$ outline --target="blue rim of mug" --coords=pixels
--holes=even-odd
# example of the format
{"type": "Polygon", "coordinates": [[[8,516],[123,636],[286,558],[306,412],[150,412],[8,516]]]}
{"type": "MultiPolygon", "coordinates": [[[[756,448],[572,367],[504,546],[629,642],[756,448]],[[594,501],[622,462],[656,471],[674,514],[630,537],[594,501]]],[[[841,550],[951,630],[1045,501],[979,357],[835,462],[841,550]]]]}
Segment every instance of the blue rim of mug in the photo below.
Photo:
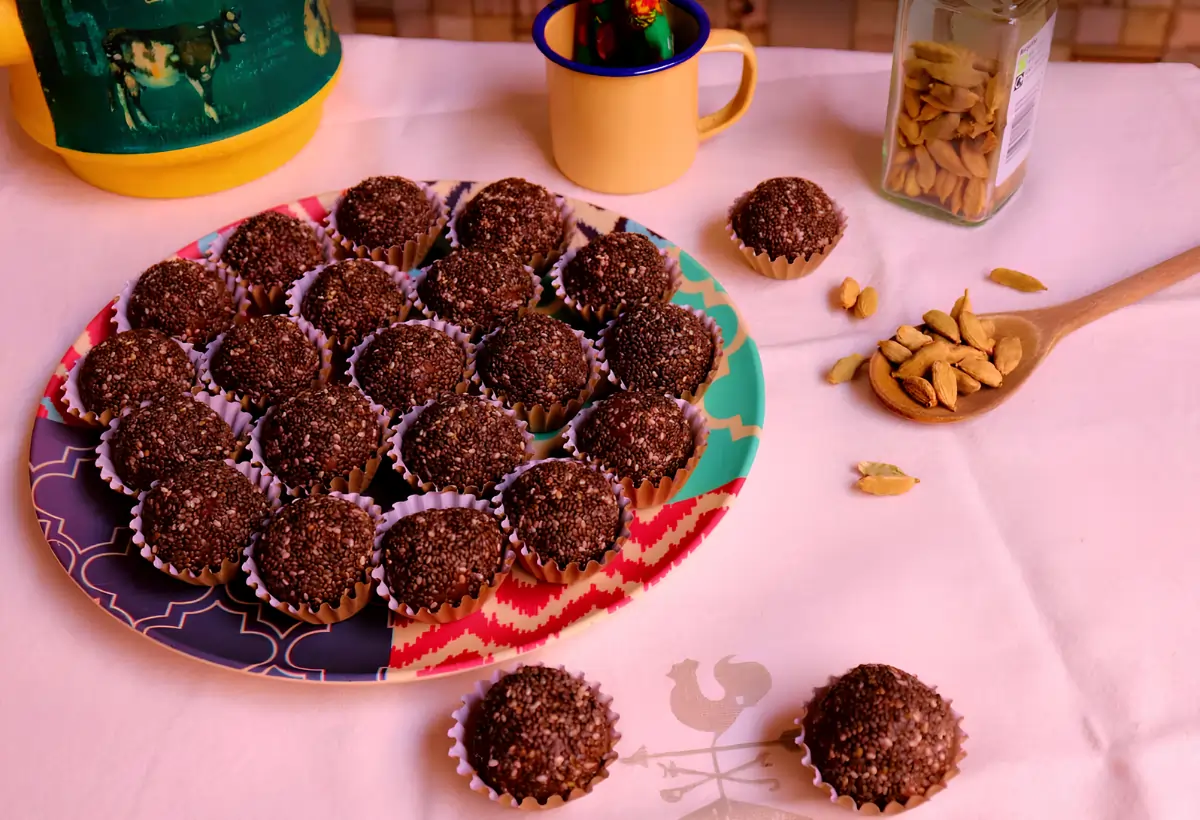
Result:
{"type": "Polygon", "coordinates": [[[670,59],[643,66],[624,68],[587,65],[567,58],[550,48],[545,38],[545,29],[550,19],[565,8],[587,0],[552,0],[536,17],[533,29],[534,42],[546,58],[571,71],[605,77],[630,77],[647,75],[663,71],[684,63],[698,54],[707,42],[711,33],[711,24],[707,14],[696,0],[665,0],[696,19],[698,27],[696,39],[684,52],[677,54],[670,59]]]}

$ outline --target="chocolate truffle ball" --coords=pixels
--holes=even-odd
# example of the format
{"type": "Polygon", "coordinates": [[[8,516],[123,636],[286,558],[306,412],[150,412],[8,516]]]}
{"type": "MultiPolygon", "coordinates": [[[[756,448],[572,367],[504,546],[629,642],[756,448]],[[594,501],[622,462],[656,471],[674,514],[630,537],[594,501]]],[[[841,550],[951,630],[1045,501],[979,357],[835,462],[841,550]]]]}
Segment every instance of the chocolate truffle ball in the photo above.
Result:
{"type": "Polygon", "coordinates": [[[692,430],[683,412],[673,400],[662,395],[640,392],[628,392],[617,394],[595,406],[581,424],[577,434],[577,447],[583,454],[636,485],[645,480],[656,482],[665,477],[670,477],[686,465],[694,450],[692,430]]]}
{"type": "Polygon", "coordinates": [[[371,332],[402,317],[409,305],[400,287],[388,272],[369,261],[355,259],[339,262],[329,266],[319,273],[306,292],[301,305],[301,315],[329,337],[343,344],[355,345],[371,332]]]}
{"type": "Polygon", "coordinates": [[[231,456],[235,446],[233,430],[212,408],[188,396],[165,398],[143,407],[136,408],[121,418],[110,442],[111,457],[116,473],[128,487],[138,490],[149,489],[152,482],[168,477],[186,465],[199,461],[222,460],[231,456]]]}
{"type": "Polygon", "coordinates": [[[456,386],[463,381],[466,364],[466,351],[459,342],[439,330],[425,325],[399,324],[377,332],[371,342],[361,353],[354,366],[354,376],[368,397],[377,404],[402,413],[441,395],[455,392],[456,386]]]}
{"type": "Polygon", "coordinates": [[[553,195],[543,187],[519,178],[507,178],[488,185],[471,198],[457,217],[456,234],[460,246],[471,249],[501,251],[526,261],[538,254],[545,256],[559,249],[563,242],[565,228],[560,207],[553,195]]]}
{"type": "Polygon", "coordinates": [[[321,355],[318,348],[293,321],[283,316],[273,315],[251,319],[230,329],[211,358],[210,372],[218,388],[245,396],[256,402],[274,401],[281,396],[310,385],[318,376],[321,364],[321,355]]]}
{"type": "Polygon", "coordinates": [[[617,232],[599,236],[580,249],[563,270],[563,288],[579,304],[594,311],[607,310],[616,311],[625,306],[661,301],[672,285],[666,262],[656,246],[645,235],[617,232]]]}
{"type": "Polygon", "coordinates": [[[436,223],[437,215],[423,189],[413,181],[397,176],[375,176],[362,181],[346,191],[336,211],[337,231],[357,245],[374,249],[405,245],[409,241],[417,241],[428,233],[436,223]]]}
{"type": "Polygon", "coordinates": [[[204,461],[186,465],[147,493],[142,504],[142,533],[153,555],[181,572],[187,571],[198,575],[206,568],[216,573],[224,561],[238,561],[242,550],[249,542],[252,534],[263,525],[269,511],[269,504],[263,493],[235,468],[220,461],[204,461]]]}
{"type": "Polygon", "coordinates": [[[155,264],[141,274],[131,293],[126,313],[132,328],[152,328],[194,344],[206,343],[233,323],[234,309],[231,294],[218,274],[194,260],[173,259],[155,264]]]}
{"type": "Polygon", "coordinates": [[[317,495],[295,501],[279,510],[256,545],[254,555],[259,577],[267,591],[280,601],[297,607],[308,606],[315,610],[325,603],[336,609],[344,595],[352,593],[356,582],[365,582],[370,571],[374,545],[374,522],[368,513],[353,503],[337,497],[317,495]]]}
{"type": "Polygon", "coordinates": [[[379,420],[361,393],[345,385],[323,384],[298,391],[276,405],[265,418],[259,439],[266,464],[288,487],[297,488],[319,484],[326,487],[333,479],[347,476],[356,468],[365,470],[369,461],[378,455],[381,432],[379,420]]]}
{"type": "Polygon", "coordinates": [[[116,334],[94,346],[81,364],[78,383],[80,394],[86,410],[100,414],[107,412],[115,413],[125,407],[139,405],[142,401],[188,393],[195,382],[195,369],[189,357],[177,343],[159,331],[152,329],[135,329],[116,334]]]}
{"type": "Polygon", "coordinates": [[[505,319],[515,316],[521,309],[529,306],[535,292],[533,278],[527,269],[514,257],[493,251],[459,250],[436,262],[428,268],[416,289],[420,299],[438,318],[455,324],[470,333],[480,334],[488,331],[505,319]]]}
{"type": "Polygon", "coordinates": [[[434,610],[444,604],[456,607],[463,598],[477,596],[481,588],[491,583],[501,566],[505,539],[495,516],[487,512],[465,508],[425,510],[400,519],[388,530],[382,541],[385,575],[391,597],[415,610],[424,607],[434,610]]]}
{"type": "Polygon", "coordinates": [[[607,478],[596,470],[576,461],[548,461],[532,467],[516,478],[503,494],[504,513],[522,541],[542,563],[555,563],[563,571],[573,562],[584,568],[590,560],[598,560],[612,547],[618,535],[620,514],[618,498],[607,478]]]}
{"type": "Polygon", "coordinates": [[[412,421],[403,438],[401,452],[405,468],[424,482],[429,482],[439,488],[482,488],[487,484],[497,482],[525,460],[525,442],[520,427],[514,419],[494,405],[478,397],[453,394],[439,398],[412,421]]]}
{"type": "Polygon", "coordinates": [[[685,392],[693,393],[708,377],[712,368],[715,350],[714,339],[699,317],[678,305],[655,303],[631,308],[619,317],[608,331],[605,346],[605,357],[612,372],[627,389],[661,393],[681,398],[685,392]]]}
{"type": "Polygon", "coordinates": [[[955,718],[943,698],[909,673],[886,665],[861,665],[847,672],[832,685],[816,707],[807,727],[806,742],[812,754],[812,762],[823,778],[839,795],[848,795],[861,805],[873,803],[882,809],[891,801],[904,802],[940,783],[955,761],[959,736],[955,718]]]}
{"type": "Polygon", "coordinates": [[[275,287],[285,290],[305,272],[325,263],[325,254],[317,235],[311,226],[291,215],[272,210],[263,212],[247,219],[232,234],[220,255],[220,260],[246,283],[269,289],[275,287]]]}
{"type": "Polygon", "coordinates": [[[607,708],[587,684],[560,669],[541,666],[525,666],[493,683],[474,715],[467,741],[468,761],[482,780],[497,792],[511,795],[519,802],[529,797],[543,803],[556,794],[566,799],[574,789],[585,789],[601,772],[612,749],[612,725],[607,708]]]}
{"type": "Polygon", "coordinates": [[[773,259],[785,257],[791,262],[801,257],[807,261],[816,253],[824,252],[838,237],[842,230],[842,221],[834,202],[817,184],[801,178],[775,178],[760,183],[735,212],[733,219],[734,230],[744,244],[759,253],[766,253],[773,259]]]}
{"type": "Polygon", "coordinates": [[[506,323],[482,345],[477,357],[477,367],[483,383],[502,397],[506,404],[540,405],[546,407],[556,403],[565,403],[577,398],[588,382],[589,364],[580,340],[567,324],[542,313],[529,313],[506,323]]]}

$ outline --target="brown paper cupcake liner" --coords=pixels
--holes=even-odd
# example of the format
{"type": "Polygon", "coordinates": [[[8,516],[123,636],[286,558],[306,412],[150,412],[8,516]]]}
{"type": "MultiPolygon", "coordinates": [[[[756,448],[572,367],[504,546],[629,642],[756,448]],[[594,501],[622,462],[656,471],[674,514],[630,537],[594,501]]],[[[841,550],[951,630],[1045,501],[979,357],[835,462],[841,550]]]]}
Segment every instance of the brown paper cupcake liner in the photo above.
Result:
{"type": "Polygon", "coordinates": [[[522,565],[535,579],[552,584],[569,585],[590,577],[601,571],[619,554],[629,539],[633,515],[632,504],[622,485],[616,477],[592,464],[586,465],[603,475],[609,482],[618,501],[619,509],[619,525],[617,534],[609,548],[597,559],[591,559],[582,566],[576,561],[570,563],[564,568],[553,561],[547,562],[540,558],[534,550],[523,542],[515,524],[508,517],[504,504],[504,494],[520,475],[540,464],[559,461],[568,462],[575,460],[568,458],[548,458],[526,463],[512,472],[496,487],[497,513],[503,520],[503,527],[511,533],[510,539],[522,565]]]}
{"type": "MultiPolygon", "coordinates": [[[[825,685],[815,689],[808,705],[794,722],[799,729],[794,741],[802,754],[801,764],[811,772],[813,785],[828,795],[831,802],[865,816],[890,816],[915,808],[929,800],[948,786],[949,781],[959,773],[959,764],[967,755],[964,745],[968,737],[962,729],[962,717],[951,706],[951,700],[945,701],[955,719],[957,728],[957,747],[954,759],[942,782],[928,789],[924,795],[910,797],[905,802],[891,801],[882,810],[874,803],[860,805],[848,795],[839,795],[830,784],[824,782],[819,771],[812,761],[812,752],[806,742],[806,735],[810,721],[820,710],[820,705],[827,692],[838,680],[838,676],[831,676],[825,685]]],[[[937,687],[929,687],[935,691],[937,687]]]]}
{"type": "MultiPolygon", "coordinates": [[[[462,378],[455,388],[455,393],[462,394],[467,392],[473,380],[476,345],[472,343],[469,335],[455,324],[434,319],[410,319],[403,322],[392,323],[391,328],[401,324],[426,326],[445,334],[461,346],[465,352],[466,358],[462,378]]],[[[355,369],[360,356],[370,347],[378,332],[366,336],[361,343],[354,348],[347,361],[347,370],[351,386],[359,390],[371,404],[373,410],[387,419],[387,424],[391,424],[395,418],[413,408],[387,408],[373,399],[357,379],[355,369]]]]}
{"type": "MultiPolygon", "coordinates": [[[[275,609],[299,620],[314,624],[331,624],[343,621],[357,614],[368,605],[371,599],[370,573],[381,559],[378,550],[373,551],[372,562],[362,580],[355,583],[351,591],[343,595],[336,607],[323,602],[317,610],[308,605],[299,608],[279,600],[268,591],[258,573],[254,555],[257,544],[267,527],[257,532],[244,552],[245,559],[241,568],[247,575],[247,584],[257,597],[275,609]]],[[[332,497],[340,498],[355,504],[368,513],[377,525],[383,511],[370,497],[356,493],[346,493],[334,491],[328,494],[332,497]]],[[[278,513],[280,506],[272,514],[278,513]]]]}
{"type": "MultiPolygon", "coordinates": [[[[491,493],[502,478],[488,482],[482,487],[469,486],[459,487],[451,485],[439,486],[418,476],[406,467],[403,460],[402,447],[404,435],[420,414],[438,400],[432,399],[406,413],[393,426],[388,454],[394,463],[394,469],[403,475],[405,481],[415,489],[425,493],[434,492],[452,492],[479,497],[487,496],[491,493]]],[[[524,461],[528,462],[535,457],[534,446],[534,439],[526,423],[517,417],[513,411],[494,400],[484,398],[489,402],[514,419],[522,435],[525,445],[524,461]]]]}
{"type": "Polygon", "coordinates": [[[848,218],[844,210],[835,204],[841,224],[841,231],[823,251],[814,253],[807,259],[799,257],[790,262],[786,256],[775,258],[747,246],[737,234],[734,228],[734,215],[746,200],[750,192],[746,192],[736,200],[729,212],[729,217],[726,228],[731,240],[753,270],[766,277],[778,280],[791,280],[801,278],[815,271],[837,246],[844,236],[848,223],[848,218]]]}
{"type": "MultiPolygon", "coordinates": [[[[185,260],[189,261],[198,261],[211,271],[220,275],[230,296],[235,310],[233,320],[236,323],[244,321],[253,305],[246,287],[230,271],[217,265],[209,257],[202,260],[185,260]]],[[[129,304],[134,289],[140,277],[126,281],[114,304],[114,323],[118,333],[133,329],[128,313],[129,304]]],[[[172,259],[181,259],[181,257],[172,257],[172,259]]]]}
{"type": "MultiPolygon", "coordinates": [[[[555,200],[558,205],[563,226],[563,240],[559,247],[547,254],[538,253],[521,260],[539,276],[565,254],[570,247],[577,229],[578,221],[574,210],[564,197],[556,196],[555,200]]],[[[453,249],[458,249],[463,247],[459,242],[457,234],[457,221],[466,206],[474,196],[487,185],[483,184],[472,190],[469,196],[463,195],[458,201],[448,224],[448,239],[453,249]]]]}
{"type": "MultiPolygon", "coordinates": [[[[63,388],[63,403],[68,415],[88,425],[95,427],[107,426],[117,414],[107,410],[99,414],[86,409],[80,390],[79,380],[83,363],[87,357],[87,353],[75,361],[67,375],[63,388]]],[[[171,339],[185,351],[195,370],[199,367],[200,353],[189,343],[171,339]]],[[[202,387],[194,374],[193,384],[190,389],[191,394],[201,393],[202,387]]]]}
{"type": "MultiPolygon", "coordinates": [[[[615,310],[605,305],[597,310],[580,303],[566,291],[564,278],[566,269],[581,249],[576,247],[570,249],[555,263],[550,272],[552,286],[558,299],[573,313],[585,321],[601,323],[613,319],[631,305],[623,300],[615,310]]],[[[661,247],[658,252],[664,259],[670,279],[670,286],[662,295],[659,301],[668,303],[682,285],[683,281],[682,267],[678,258],[661,247]]]]}
{"type": "MultiPolygon", "coordinates": [[[[698,403],[718,376],[724,357],[724,340],[722,330],[716,321],[704,311],[690,306],[680,306],[700,319],[713,341],[713,360],[706,378],[693,390],[686,390],[679,396],[670,396],[674,398],[680,398],[691,403],[698,403]]],[[[611,331],[620,317],[610,321],[600,332],[597,346],[601,360],[604,362],[609,382],[622,390],[631,390],[617,375],[608,361],[606,349],[611,331]]]]}
{"type": "Polygon", "coordinates": [[[324,221],[337,259],[359,258],[386,263],[406,271],[412,269],[421,264],[449,221],[449,213],[441,196],[424,183],[416,183],[421,187],[429,201],[434,221],[428,232],[416,240],[409,240],[405,244],[382,248],[371,248],[355,243],[340,233],[337,227],[337,211],[343,199],[339,197],[324,221]]]}
{"type": "Polygon", "coordinates": [[[305,486],[291,486],[274,472],[264,457],[261,436],[267,420],[274,412],[276,406],[272,405],[251,427],[248,446],[251,463],[262,468],[272,478],[279,481],[284,486],[286,494],[294,498],[302,496],[326,493],[331,494],[357,494],[365,492],[370,485],[389,447],[386,418],[379,415],[378,420],[381,430],[381,442],[376,454],[362,467],[355,466],[348,474],[334,477],[325,482],[313,482],[305,486]]]}
{"type": "MultiPolygon", "coordinates": [[[[141,515],[148,490],[138,494],[137,501],[131,512],[132,542],[142,557],[150,561],[156,569],[187,583],[199,586],[218,586],[232,581],[241,567],[242,559],[224,559],[216,572],[206,566],[199,574],[189,570],[180,570],[154,555],[152,546],[146,542],[141,515]]],[[[225,463],[232,466],[244,475],[266,496],[271,512],[281,505],[282,486],[263,471],[247,462],[236,463],[228,458],[225,463]]],[[[270,513],[263,522],[263,526],[269,519],[270,513]]],[[[248,545],[243,545],[240,556],[248,545]]],[[[155,481],[151,489],[160,482],[155,481]]]]}
{"type": "Polygon", "coordinates": [[[591,405],[580,412],[566,427],[563,446],[566,452],[571,456],[599,466],[617,477],[627,497],[632,499],[634,509],[644,509],[663,505],[682,489],[700,461],[707,447],[708,437],[708,424],[703,411],[696,406],[681,399],[673,399],[681,409],[691,428],[693,437],[693,452],[683,467],[672,476],[664,477],[655,482],[644,478],[636,487],[632,479],[621,477],[618,471],[600,461],[589,456],[579,448],[577,440],[578,429],[588,420],[596,405],[591,405]]]}
{"type": "MultiPolygon", "coordinates": [[[[404,296],[405,304],[399,313],[388,318],[381,327],[406,320],[411,311],[415,300],[415,288],[410,276],[397,267],[387,263],[364,259],[388,274],[404,296]]],[[[321,273],[331,265],[323,265],[307,272],[293,283],[287,292],[286,298],[287,314],[294,319],[306,319],[302,313],[303,301],[308,291],[321,273]]],[[[337,350],[344,352],[350,351],[358,344],[354,338],[331,338],[337,350]]]]}
{"type": "MultiPolygon", "coordinates": [[[[226,390],[217,384],[212,373],[212,362],[227,336],[223,332],[211,342],[198,362],[198,377],[202,386],[211,393],[222,396],[227,400],[238,403],[244,410],[264,411],[271,402],[266,396],[253,398],[247,394],[241,394],[233,390],[226,390]]],[[[311,384],[315,386],[330,381],[333,370],[333,344],[307,320],[288,317],[288,319],[296,324],[304,334],[318,349],[320,356],[320,365],[317,376],[311,384]]]]}
{"type": "MultiPolygon", "coordinates": [[[[594,788],[609,776],[609,769],[619,756],[615,748],[621,737],[616,727],[620,717],[612,708],[612,698],[603,693],[598,684],[589,680],[581,673],[570,673],[563,665],[556,667],[570,674],[594,692],[598,700],[606,707],[613,747],[605,757],[596,775],[585,787],[573,790],[565,799],[556,795],[541,804],[531,796],[519,802],[512,795],[498,792],[485,783],[471,764],[467,745],[475,711],[483,701],[491,687],[509,672],[497,669],[489,679],[478,681],[473,691],[463,695],[462,706],[451,714],[454,724],[447,735],[453,742],[448,756],[456,761],[456,772],[470,780],[471,789],[506,807],[528,810],[553,809],[591,793],[594,788]]],[[[526,666],[545,666],[539,663],[519,664],[510,671],[515,672],[526,666]]]]}
{"type": "Polygon", "coordinates": [[[475,596],[462,598],[456,605],[446,602],[432,609],[425,606],[415,608],[393,596],[386,580],[386,569],[383,557],[383,539],[392,526],[402,519],[423,511],[433,509],[467,508],[485,512],[495,517],[505,536],[509,535],[502,522],[501,517],[491,503],[473,496],[454,492],[418,494],[394,505],[377,524],[375,547],[380,559],[370,575],[376,583],[376,592],[387,604],[390,610],[404,617],[423,623],[445,624],[461,620],[479,610],[493,595],[509,576],[517,554],[513,548],[506,548],[501,563],[491,582],[481,587],[475,596]]]}
{"type": "MultiPolygon", "coordinates": [[[[208,248],[206,254],[208,258],[226,278],[236,281],[245,291],[251,305],[264,315],[282,312],[286,312],[285,300],[288,288],[278,285],[268,287],[249,283],[236,274],[222,261],[221,256],[229,240],[244,221],[244,219],[220,232],[208,248]]],[[[323,255],[327,261],[335,259],[334,246],[324,227],[309,219],[301,219],[315,234],[322,249],[323,255]]]]}
{"type": "MultiPolygon", "coordinates": [[[[419,286],[428,272],[428,268],[415,270],[411,272],[413,307],[427,318],[455,324],[439,317],[435,311],[424,303],[419,293],[419,286]]],[[[525,269],[529,273],[533,286],[533,292],[527,305],[519,309],[518,315],[536,308],[540,302],[543,292],[541,277],[537,275],[532,267],[525,265],[525,269]]],[[[473,340],[478,340],[492,331],[496,328],[478,328],[470,330],[460,325],[456,325],[473,340]]]]}

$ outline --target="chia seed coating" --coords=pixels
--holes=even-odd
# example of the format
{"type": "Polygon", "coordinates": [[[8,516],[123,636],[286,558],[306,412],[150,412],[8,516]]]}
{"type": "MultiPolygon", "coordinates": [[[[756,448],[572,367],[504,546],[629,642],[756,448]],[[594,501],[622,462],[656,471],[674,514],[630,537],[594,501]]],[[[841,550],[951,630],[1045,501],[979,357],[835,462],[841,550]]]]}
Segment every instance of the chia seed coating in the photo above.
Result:
{"type": "Polygon", "coordinates": [[[100,414],[106,411],[119,412],[123,407],[139,405],[143,401],[188,393],[195,382],[195,369],[189,357],[177,343],[159,331],[152,329],[135,329],[116,334],[97,344],[80,364],[79,389],[86,410],[100,414]]]}
{"type": "Polygon", "coordinates": [[[174,259],[157,263],[141,274],[130,295],[126,314],[133,328],[152,328],[194,344],[205,344],[233,323],[234,309],[231,294],[219,275],[193,260],[174,259]]]}
{"type": "Polygon", "coordinates": [[[274,401],[283,395],[310,385],[318,377],[321,361],[320,350],[294,322],[283,316],[272,315],[249,320],[229,330],[211,359],[210,370],[217,387],[246,396],[255,401],[267,400],[274,401]]]}
{"type": "Polygon", "coordinates": [[[340,384],[323,384],[298,391],[275,406],[265,421],[259,438],[266,465],[289,487],[327,486],[332,479],[347,476],[356,468],[363,469],[378,454],[381,434],[379,420],[359,391],[340,384]]]}
{"type": "Polygon", "coordinates": [[[355,584],[367,580],[374,548],[374,524],[369,514],[354,504],[341,498],[318,495],[297,500],[279,510],[256,545],[255,560],[259,576],[265,588],[278,600],[299,607],[307,605],[315,610],[325,603],[336,608],[344,596],[352,592],[355,584]]]}
{"type": "Polygon", "coordinates": [[[390,274],[369,261],[354,259],[336,263],[324,269],[311,284],[301,303],[301,315],[329,337],[343,343],[356,344],[373,331],[400,318],[407,305],[407,299],[390,274]]]}
{"type": "Polygon", "coordinates": [[[204,461],[186,465],[147,493],[142,504],[142,533],[153,555],[178,570],[199,574],[206,568],[216,572],[224,561],[236,561],[254,532],[262,527],[269,511],[269,504],[263,493],[235,468],[220,461],[204,461]]]}
{"type": "Polygon", "coordinates": [[[418,286],[417,291],[422,301],[440,319],[456,324],[468,332],[482,333],[490,330],[502,321],[516,315],[523,308],[528,307],[534,293],[534,282],[529,272],[515,257],[492,251],[458,250],[430,266],[418,286]]]}
{"type": "Polygon", "coordinates": [[[617,232],[599,236],[580,249],[563,270],[563,284],[565,291],[581,305],[596,311],[605,308],[617,310],[623,306],[661,301],[671,286],[670,275],[665,261],[655,245],[645,235],[623,232],[617,232]]]}
{"type": "Polygon", "coordinates": [[[592,560],[599,560],[613,545],[618,535],[620,514],[619,502],[608,480],[600,473],[579,462],[551,461],[534,466],[520,475],[503,493],[504,512],[525,545],[544,563],[554,563],[564,571],[573,561],[582,567],[592,560]]]}
{"type": "Polygon", "coordinates": [[[597,404],[577,431],[577,444],[582,453],[598,462],[622,478],[629,479],[636,485],[647,479],[654,483],[665,477],[670,477],[686,465],[694,450],[693,435],[686,417],[674,401],[661,395],[641,392],[623,392],[597,404]]]}
{"type": "Polygon", "coordinates": [[[432,610],[444,604],[457,606],[463,598],[475,597],[483,587],[491,583],[501,566],[504,550],[504,537],[495,516],[483,511],[465,508],[424,510],[401,519],[390,528],[383,538],[383,558],[388,588],[393,598],[415,609],[426,607],[432,610]]]}
{"type": "Polygon", "coordinates": [[[873,803],[882,809],[891,801],[903,802],[941,783],[955,760],[958,732],[955,718],[941,696],[908,673],[887,665],[860,665],[839,678],[823,696],[805,739],[812,753],[812,761],[826,783],[861,804],[873,803]]]}
{"type": "Polygon", "coordinates": [[[499,679],[489,690],[474,714],[467,739],[468,760],[484,783],[500,793],[507,793],[519,802],[530,796],[543,803],[555,794],[567,798],[573,790],[586,788],[599,774],[612,747],[612,724],[607,710],[587,684],[559,669],[528,665],[499,679]]]}
{"type": "Polygon", "coordinates": [[[791,262],[802,256],[807,261],[816,253],[824,251],[838,236],[842,229],[841,219],[833,201],[817,184],[801,178],[773,178],[760,183],[734,214],[733,223],[736,234],[744,244],[759,253],[766,253],[773,259],[785,257],[791,262]]]}
{"type": "Polygon", "coordinates": [[[432,483],[439,488],[481,488],[491,482],[498,482],[525,460],[525,444],[520,428],[514,419],[492,404],[478,397],[453,394],[441,397],[420,413],[407,429],[400,446],[405,467],[423,481],[432,483]]]}
{"type": "Polygon", "coordinates": [[[424,325],[401,324],[377,332],[369,346],[361,353],[355,365],[355,377],[371,400],[390,409],[405,412],[443,394],[452,393],[463,378],[466,365],[466,352],[460,344],[445,333],[424,325]]]}
{"type": "Polygon", "coordinates": [[[148,490],[153,482],[168,477],[190,463],[212,460],[219,461],[231,456],[235,446],[234,434],[229,425],[210,407],[188,396],[165,398],[144,407],[136,408],[122,418],[110,441],[111,456],[116,473],[127,486],[139,490],[148,490]]]}
{"type": "Polygon", "coordinates": [[[481,348],[477,357],[477,367],[484,384],[502,396],[506,404],[540,405],[547,407],[557,402],[565,403],[577,397],[587,384],[589,376],[589,364],[580,340],[566,323],[540,313],[528,313],[504,324],[481,348]]]}
{"type": "Polygon", "coordinates": [[[459,244],[465,248],[503,252],[527,260],[537,254],[548,255],[562,246],[564,231],[561,209],[555,197],[543,187],[519,178],[507,178],[490,184],[481,190],[466,204],[456,220],[456,232],[459,244]]]}
{"type": "Polygon", "coordinates": [[[628,389],[655,392],[680,397],[686,392],[693,392],[707,379],[712,368],[715,353],[713,336],[696,315],[678,305],[655,303],[635,307],[622,314],[608,332],[605,348],[605,356],[611,370],[628,389]]]}
{"type": "Polygon", "coordinates": [[[370,248],[387,248],[404,245],[409,241],[416,241],[427,234],[435,225],[437,216],[422,188],[406,178],[395,176],[375,176],[364,180],[347,190],[337,208],[336,217],[338,232],[356,244],[370,248]]]}
{"type": "Polygon", "coordinates": [[[221,261],[245,282],[268,289],[275,285],[285,290],[307,271],[325,263],[325,255],[317,235],[309,225],[293,216],[275,211],[265,211],[244,221],[232,234],[220,256],[221,261]]]}

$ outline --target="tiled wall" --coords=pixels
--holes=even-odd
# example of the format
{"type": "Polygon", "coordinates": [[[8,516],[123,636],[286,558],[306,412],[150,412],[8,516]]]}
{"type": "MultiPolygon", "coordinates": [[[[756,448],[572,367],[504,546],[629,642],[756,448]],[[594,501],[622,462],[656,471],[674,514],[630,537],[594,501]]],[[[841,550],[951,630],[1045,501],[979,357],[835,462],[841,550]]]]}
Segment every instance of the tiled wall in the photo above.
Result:
{"type": "MultiPolygon", "coordinates": [[[[1055,56],[1059,59],[1139,61],[1173,59],[1200,62],[1200,0],[1061,0],[1055,39],[1055,56]]],[[[741,28],[758,44],[890,51],[898,0],[702,0],[716,26],[741,28]]],[[[357,31],[391,35],[489,41],[529,40],[532,21],[545,0],[333,0],[339,19],[352,21],[357,31]]]]}

